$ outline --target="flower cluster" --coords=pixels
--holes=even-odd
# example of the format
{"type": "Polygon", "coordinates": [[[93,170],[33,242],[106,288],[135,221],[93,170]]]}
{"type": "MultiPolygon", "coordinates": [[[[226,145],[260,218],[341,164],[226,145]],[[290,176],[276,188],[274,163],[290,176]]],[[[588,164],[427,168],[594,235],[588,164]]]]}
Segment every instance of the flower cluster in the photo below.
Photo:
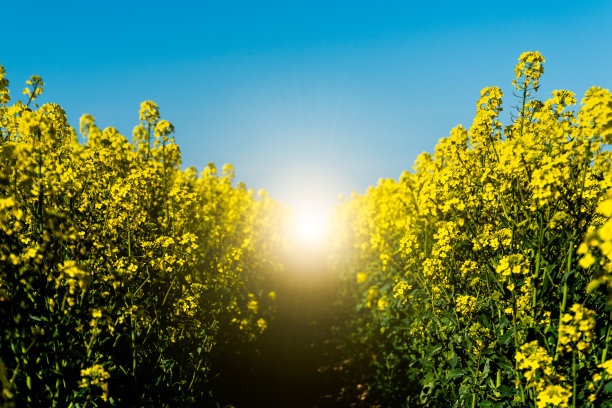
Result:
{"type": "Polygon", "coordinates": [[[4,68],[0,66],[0,322],[0,379],[12,378],[10,383],[1,381],[2,395],[12,395],[7,402],[20,406],[98,406],[107,401],[117,405],[130,405],[135,397],[141,404],[168,407],[190,401],[196,405],[210,399],[208,389],[213,376],[213,354],[230,341],[248,343],[265,330],[275,305],[267,275],[281,268],[278,248],[284,247],[279,236],[287,211],[267,196],[235,184],[232,165],[225,165],[219,172],[212,162],[199,173],[195,168],[181,169],[181,157],[171,122],[162,119],[158,106],[153,101],[142,102],[131,142],[114,128],[99,129],[92,114],[81,116],[78,138],[63,109],[55,103],[36,105],[45,85],[41,78],[33,75],[24,91],[26,100],[7,105],[10,99],[4,68]]]}
{"type": "Polygon", "coordinates": [[[571,313],[565,313],[562,318],[562,323],[559,328],[559,336],[558,347],[565,351],[571,351],[575,348],[581,352],[589,351],[595,336],[594,330],[596,325],[595,316],[595,312],[587,308],[580,304],[574,304],[571,308],[571,313]]]}
{"type": "Polygon", "coordinates": [[[596,86],[587,91],[578,108],[573,92],[557,89],[543,102],[536,98],[544,70],[544,58],[538,51],[521,54],[512,81],[518,102],[508,125],[501,124],[504,94],[495,86],[484,88],[477,97],[475,117],[469,129],[459,125],[438,143],[433,154],[423,153],[416,159],[414,169],[401,174],[398,180],[382,180],[362,195],[354,194],[337,207],[335,218],[337,225],[332,263],[345,283],[337,304],[353,317],[339,327],[344,332],[354,333],[343,347],[360,357],[360,367],[367,367],[359,374],[369,385],[371,405],[398,406],[516,406],[578,405],[581,394],[587,406],[596,406],[610,396],[603,387],[586,399],[589,383],[578,380],[600,372],[597,366],[607,354],[610,338],[609,306],[601,295],[607,293],[612,306],[612,157],[605,144],[612,142],[612,93],[596,86]],[[605,335],[595,336],[596,327],[605,335]]]}
{"type": "Polygon", "coordinates": [[[101,399],[108,402],[109,387],[107,382],[110,377],[110,375],[103,366],[97,364],[87,368],[81,370],[81,376],[82,378],[79,387],[84,388],[91,389],[91,387],[99,387],[102,391],[101,399]]]}

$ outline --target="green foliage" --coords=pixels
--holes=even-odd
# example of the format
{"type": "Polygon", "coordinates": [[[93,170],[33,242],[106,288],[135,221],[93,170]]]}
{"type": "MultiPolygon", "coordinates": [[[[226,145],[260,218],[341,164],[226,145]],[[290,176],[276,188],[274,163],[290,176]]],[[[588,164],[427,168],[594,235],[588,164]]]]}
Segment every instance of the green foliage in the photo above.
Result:
{"type": "Polygon", "coordinates": [[[604,290],[609,285],[611,236],[605,227],[612,212],[612,206],[603,208],[611,182],[609,151],[601,148],[610,141],[611,93],[591,87],[578,111],[569,109],[576,102],[571,91],[555,91],[552,98],[543,102],[534,100],[545,59],[537,52],[521,54],[515,73],[520,107],[515,122],[504,128],[498,120],[503,96],[497,87],[484,88],[478,101],[476,117],[469,131],[459,126],[438,143],[434,156],[425,153],[418,157],[413,173],[405,172],[398,182],[385,179],[362,195],[354,195],[337,208],[337,238],[332,261],[346,283],[338,301],[354,313],[338,330],[352,334],[345,339],[345,353],[360,359],[353,369],[367,378],[370,404],[386,406],[538,406],[603,406],[610,403],[604,380],[612,374],[608,352],[610,341],[610,310],[604,290]]]}
{"type": "Polygon", "coordinates": [[[242,185],[233,186],[233,168],[227,164],[220,175],[212,163],[199,175],[195,169],[180,170],[180,150],[174,141],[172,124],[161,119],[155,103],[143,102],[133,144],[111,127],[100,131],[90,114],[81,118],[82,145],[58,104],[46,104],[33,111],[28,105],[41,93],[43,82],[37,76],[26,106],[20,102],[7,107],[8,96],[0,104],[0,379],[4,403],[20,406],[147,406],[170,407],[182,403],[193,405],[214,399],[210,390],[212,354],[229,341],[251,342],[265,329],[274,306],[268,297],[264,274],[279,267],[270,233],[284,212],[263,193],[258,197],[242,185]]]}

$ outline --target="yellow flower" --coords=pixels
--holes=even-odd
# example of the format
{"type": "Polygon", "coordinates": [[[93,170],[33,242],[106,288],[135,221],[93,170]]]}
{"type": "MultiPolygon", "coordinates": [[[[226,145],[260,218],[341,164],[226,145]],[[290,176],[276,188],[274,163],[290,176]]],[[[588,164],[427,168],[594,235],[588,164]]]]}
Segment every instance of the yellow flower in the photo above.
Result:
{"type": "Polygon", "coordinates": [[[537,375],[546,375],[550,376],[552,373],[551,364],[552,366],[552,358],[545,349],[539,346],[537,341],[532,341],[521,346],[519,351],[516,352],[515,358],[518,364],[518,368],[525,371],[525,378],[530,382],[536,379],[537,375]]]}
{"type": "Polygon", "coordinates": [[[410,285],[405,281],[400,281],[394,286],[393,290],[394,294],[394,298],[400,298],[405,299],[405,292],[406,292],[412,289],[412,286],[410,285]]]}
{"type": "Polygon", "coordinates": [[[385,296],[384,296],[379,299],[378,300],[377,304],[378,310],[383,311],[387,308],[389,307],[389,302],[387,297],[385,296]]]}
{"type": "Polygon", "coordinates": [[[544,71],[543,65],[545,61],[543,56],[537,51],[532,52],[526,52],[521,55],[518,60],[519,62],[516,66],[515,70],[516,78],[513,82],[513,84],[518,91],[522,90],[524,85],[525,87],[532,85],[536,91],[538,88],[538,82],[540,77],[544,71]],[[518,80],[523,78],[524,84],[521,84],[518,80]]]}
{"type": "Polygon", "coordinates": [[[516,276],[523,276],[529,274],[529,261],[521,254],[514,254],[507,256],[503,257],[496,268],[496,272],[502,276],[505,279],[513,275],[516,276]]]}
{"type": "Polygon", "coordinates": [[[159,109],[156,103],[151,101],[145,101],[141,103],[141,108],[139,112],[139,117],[141,121],[151,123],[156,123],[159,119],[160,115],[159,113],[159,109]]]}
{"type": "Polygon", "coordinates": [[[248,310],[249,310],[254,313],[258,313],[258,304],[257,300],[253,300],[255,299],[249,301],[247,306],[248,310]]]}
{"type": "Polygon", "coordinates": [[[370,287],[367,293],[366,300],[366,305],[369,309],[370,308],[372,307],[372,303],[376,298],[378,294],[378,290],[377,287],[373,286],[374,287],[370,287]]]}
{"type": "Polygon", "coordinates": [[[568,407],[569,401],[571,397],[571,391],[562,386],[558,385],[547,385],[545,389],[538,393],[537,406],[539,408],[545,408],[549,404],[555,407],[568,407]]]}
{"type": "Polygon", "coordinates": [[[108,385],[107,381],[110,377],[110,375],[102,365],[98,364],[81,370],[81,379],[79,387],[83,388],[87,388],[93,386],[99,387],[102,391],[102,396],[101,396],[104,401],[108,401],[108,385]]]}
{"type": "Polygon", "coordinates": [[[610,359],[605,362],[598,365],[598,367],[604,369],[607,374],[607,375],[612,376],[612,359],[610,359]]]}
{"type": "Polygon", "coordinates": [[[595,337],[594,331],[596,323],[595,318],[595,312],[587,308],[580,304],[574,304],[570,309],[572,313],[565,313],[562,318],[562,323],[559,329],[559,338],[558,347],[562,350],[570,352],[574,346],[581,351],[590,349],[591,342],[595,337]]]}
{"type": "Polygon", "coordinates": [[[608,199],[600,203],[597,209],[599,213],[606,217],[611,217],[612,215],[612,199],[608,199]]]}
{"type": "Polygon", "coordinates": [[[467,315],[475,311],[477,306],[477,300],[475,297],[468,295],[461,295],[456,298],[456,309],[459,314],[467,315]]]}
{"type": "Polygon", "coordinates": [[[587,269],[592,266],[595,262],[596,260],[592,255],[591,253],[587,253],[580,259],[579,264],[582,268],[587,269]]]}
{"type": "Polygon", "coordinates": [[[260,332],[263,332],[267,327],[267,323],[265,319],[261,318],[257,320],[257,325],[260,332]]]}

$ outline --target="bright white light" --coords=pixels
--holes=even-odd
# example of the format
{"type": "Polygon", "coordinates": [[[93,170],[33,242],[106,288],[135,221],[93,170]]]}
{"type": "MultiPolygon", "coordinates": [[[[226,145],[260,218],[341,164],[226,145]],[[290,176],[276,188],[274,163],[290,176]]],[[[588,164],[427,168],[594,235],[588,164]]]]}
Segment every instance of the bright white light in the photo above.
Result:
{"type": "Polygon", "coordinates": [[[302,212],[297,214],[297,220],[296,231],[301,239],[307,242],[316,242],[323,238],[325,234],[327,217],[323,214],[312,212],[302,212]]]}
{"type": "Polygon", "coordinates": [[[327,231],[328,214],[326,210],[320,206],[312,205],[301,205],[300,207],[295,209],[294,228],[294,232],[298,240],[304,244],[312,245],[322,243],[327,231]]]}

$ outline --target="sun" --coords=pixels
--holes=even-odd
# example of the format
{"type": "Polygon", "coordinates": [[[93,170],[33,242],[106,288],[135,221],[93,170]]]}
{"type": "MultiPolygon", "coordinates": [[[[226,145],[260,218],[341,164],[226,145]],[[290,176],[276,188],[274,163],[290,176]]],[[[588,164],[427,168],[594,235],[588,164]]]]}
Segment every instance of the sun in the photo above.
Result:
{"type": "Polygon", "coordinates": [[[327,209],[314,203],[302,204],[293,209],[294,213],[292,223],[293,234],[297,241],[304,245],[313,245],[322,244],[328,232],[328,223],[329,215],[327,209]]]}
{"type": "Polygon", "coordinates": [[[295,227],[297,235],[304,241],[309,242],[317,242],[325,235],[326,225],[326,217],[322,214],[309,211],[298,213],[295,227]]]}

